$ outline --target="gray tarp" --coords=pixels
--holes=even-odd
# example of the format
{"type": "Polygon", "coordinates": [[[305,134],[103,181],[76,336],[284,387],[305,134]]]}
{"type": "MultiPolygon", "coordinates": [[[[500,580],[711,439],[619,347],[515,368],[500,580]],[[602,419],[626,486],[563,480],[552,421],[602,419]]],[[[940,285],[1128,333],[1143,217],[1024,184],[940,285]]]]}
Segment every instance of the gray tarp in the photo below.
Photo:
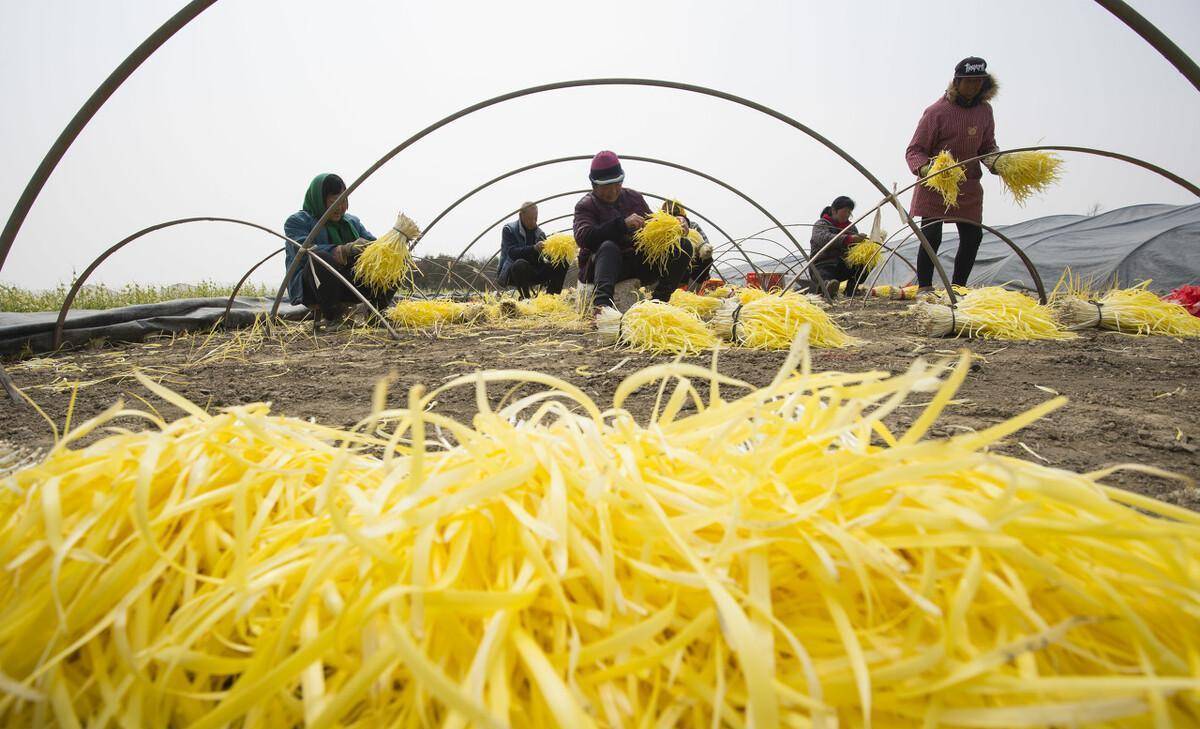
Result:
{"type": "MultiPolygon", "coordinates": [[[[94,340],[119,341],[141,341],[150,336],[211,328],[224,313],[227,298],[188,298],[150,304],[130,306],[104,310],[73,310],[69,312],[65,324],[63,341],[65,345],[82,345],[94,340]]],[[[0,354],[12,354],[24,351],[43,352],[50,351],[57,312],[42,312],[26,313],[0,312],[0,354]]],[[[227,325],[231,327],[242,327],[252,325],[256,317],[269,313],[272,300],[264,298],[239,298],[231,309],[227,325]]],[[[285,305],[280,307],[280,316],[286,319],[301,319],[307,312],[306,307],[285,305]]]]}
{"type": "MultiPolygon", "coordinates": [[[[1151,278],[1154,291],[1165,292],[1200,279],[1200,205],[1180,206],[1146,204],[1127,207],[1094,216],[1051,216],[997,228],[1025,251],[1033,262],[1049,292],[1067,267],[1077,276],[1100,283],[1116,280],[1124,286],[1151,278]]],[[[1024,265],[1006,244],[990,233],[985,233],[969,284],[973,287],[1011,283],[1032,290],[1033,282],[1024,265]]],[[[880,275],[879,284],[905,284],[913,278],[912,270],[901,262],[889,262],[880,275]]],[[[958,245],[958,237],[954,226],[947,223],[939,257],[949,275],[958,245]]],[[[899,252],[915,264],[917,244],[914,238],[900,246],[899,252]]]]}
{"type": "MultiPolygon", "coordinates": [[[[1033,262],[1049,292],[1068,266],[1074,274],[1101,284],[1116,279],[1122,286],[1152,279],[1151,289],[1161,293],[1200,281],[1200,204],[1185,206],[1146,204],[1126,207],[1095,216],[1057,215],[996,227],[1025,251],[1033,262]]],[[[985,233],[969,285],[973,287],[1008,283],[1032,290],[1033,282],[1021,260],[997,236],[985,233]]],[[[877,284],[915,284],[913,269],[902,262],[891,260],[881,270],[877,284]]],[[[939,257],[950,275],[959,242],[955,225],[946,223],[939,257]]],[[[915,265],[918,243],[911,238],[900,245],[899,252],[915,265]]],[[[777,263],[761,262],[766,270],[783,270],[777,263]]],[[[787,265],[794,265],[798,259],[794,254],[785,259],[787,265]]],[[[742,272],[746,269],[745,263],[732,266],[742,272]]],[[[904,229],[889,245],[903,239],[904,229]]]]}

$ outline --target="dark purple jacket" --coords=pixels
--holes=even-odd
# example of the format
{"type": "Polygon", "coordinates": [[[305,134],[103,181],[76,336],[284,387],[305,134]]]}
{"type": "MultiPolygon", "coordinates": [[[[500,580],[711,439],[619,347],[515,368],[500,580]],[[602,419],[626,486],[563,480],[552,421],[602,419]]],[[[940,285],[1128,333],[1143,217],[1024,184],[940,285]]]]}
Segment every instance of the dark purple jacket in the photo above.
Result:
{"type": "Polygon", "coordinates": [[[574,212],[573,232],[579,251],[580,281],[592,282],[591,257],[606,240],[612,240],[625,250],[633,247],[633,232],[626,229],[624,219],[634,213],[647,217],[651,211],[643,196],[632,189],[623,188],[616,202],[611,205],[603,203],[590,192],[577,202],[574,212]]]}

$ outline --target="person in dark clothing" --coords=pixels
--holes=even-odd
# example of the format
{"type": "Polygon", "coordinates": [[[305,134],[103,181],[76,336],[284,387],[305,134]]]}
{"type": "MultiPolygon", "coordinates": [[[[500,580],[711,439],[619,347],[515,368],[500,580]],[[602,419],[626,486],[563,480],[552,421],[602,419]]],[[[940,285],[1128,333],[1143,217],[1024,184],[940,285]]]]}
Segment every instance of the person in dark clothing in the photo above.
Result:
{"type": "MultiPolygon", "coordinates": [[[[957,63],[951,83],[940,99],[925,110],[906,151],[906,161],[911,171],[920,178],[927,175],[933,158],[945,149],[960,161],[998,151],[991,102],[999,89],[983,58],[969,57],[957,63]]],[[[959,240],[952,277],[952,285],[965,286],[972,271],[982,238],[983,192],[981,181],[983,166],[994,174],[994,155],[967,164],[964,168],[966,175],[960,186],[956,206],[948,209],[937,192],[923,185],[914,188],[910,216],[921,218],[921,227],[935,253],[941,244],[943,217],[956,217],[970,222],[958,222],[959,240]]],[[[920,292],[932,291],[933,261],[922,246],[918,251],[917,276],[920,292]]]]}
{"type": "Polygon", "coordinates": [[[830,297],[836,297],[842,281],[846,282],[846,297],[853,296],[857,286],[865,273],[862,268],[849,266],[844,259],[850,247],[865,238],[849,220],[855,205],[854,201],[846,196],[839,196],[823,211],[813,227],[810,243],[811,265],[819,274],[830,297]],[[845,229],[844,234],[831,246],[825,247],[837,234],[845,229]]]}
{"type": "Polygon", "coordinates": [[[541,247],[546,235],[538,225],[538,207],[529,201],[521,205],[518,220],[506,224],[502,230],[498,281],[501,286],[511,286],[517,288],[522,298],[531,298],[533,286],[544,285],[547,293],[556,294],[561,293],[568,265],[557,266],[541,259],[541,247]]]}
{"type": "Polygon", "coordinates": [[[664,271],[651,266],[633,247],[633,234],[642,227],[651,212],[642,194],[623,186],[624,174],[618,156],[610,151],[602,151],[593,158],[589,175],[593,189],[575,205],[573,231],[579,250],[580,281],[594,284],[594,304],[598,307],[612,307],[616,284],[627,279],[639,279],[643,284],[654,283],[653,297],[666,302],[688,272],[693,252],[690,241],[682,240],[682,250],[669,257],[664,271]]]}
{"type": "Polygon", "coordinates": [[[660,209],[664,212],[678,216],[684,221],[684,231],[691,241],[694,251],[689,267],[686,278],[689,288],[696,289],[709,278],[713,261],[713,249],[703,229],[696,223],[692,221],[685,207],[678,200],[668,200],[663,203],[660,209]],[[695,231],[696,236],[691,236],[691,231],[695,231]],[[700,238],[698,243],[696,237],[700,238]]]}
{"type": "MultiPolygon", "coordinates": [[[[341,201],[314,238],[314,245],[307,255],[319,258],[332,266],[380,311],[389,305],[396,290],[376,291],[354,279],[353,265],[362,247],[375,239],[357,217],[347,213],[348,203],[347,197],[341,201]]],[[[318,319],[339,322],[351,313],[353,305],[360,303],[360,299],[327,268],[312,260],[304,261],[288,284],[289,300],[294,304],[301,304],[311,309],[318,319]]],[[[316,176],[310,183],[304,199],[303,209],[287,218],[284,227],[285,235],[293,241],[304,242],[326,210],[346,189],[343,180],[335,174],[325,173],[316,176]]],[[[289,266],[299,251],[298,247],[289,241],[285,251],[285,266],[289,266]]]]}

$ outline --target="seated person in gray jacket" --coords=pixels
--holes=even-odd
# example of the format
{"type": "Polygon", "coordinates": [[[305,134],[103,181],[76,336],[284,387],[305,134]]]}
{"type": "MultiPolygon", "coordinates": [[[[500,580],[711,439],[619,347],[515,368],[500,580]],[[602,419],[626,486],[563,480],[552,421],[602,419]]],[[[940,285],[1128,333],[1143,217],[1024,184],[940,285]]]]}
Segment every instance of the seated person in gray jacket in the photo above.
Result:
{"type": "Polygon", "coordinates": [[[534,203],[526,202],[520,208],[518,219],[503,226],[499,264],[498,281],[501,286],[517,288],[522,298],[531,298],[533,286],[544,285],[547,293],[556,294],[561,293],[568,266],[552,264],[541,259],[542,242],[547,236],[538,225],[538,208],[534,203]]]}

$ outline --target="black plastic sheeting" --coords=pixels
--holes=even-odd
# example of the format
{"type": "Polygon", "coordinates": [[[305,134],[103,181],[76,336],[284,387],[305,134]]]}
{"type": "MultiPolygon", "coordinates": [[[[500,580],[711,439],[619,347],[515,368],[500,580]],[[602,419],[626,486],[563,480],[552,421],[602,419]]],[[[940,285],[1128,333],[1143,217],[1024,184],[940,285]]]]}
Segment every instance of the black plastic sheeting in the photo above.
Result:
{"type": "MultiPolygon", "coordinates": [[[[1073,275],[1101,284],[1115,281],[1124,286],[1152,279],[1151,289],[1162,293],[1200,280],[1200,204],[1185,206],[1149,204],[1126,207],[1094,216],[1056,215],[996,228],[1016,243],[1031,258],[1049,293],[1068,266],[1073,275]]],[[[1005,243],[986,231],[968,285],[972,287],[1007,284],[1032,290],[1035,286],[1023,262],[1005,243]]],[[[879,284],[907,284],[915,281],[912,269],[900,261],[888,261],[878,278],[879,284]]],[[[949,275],[959,242],[955,225],[946,222],[939,258],[949,275]]],[[[900,246],[899,252],[915,264],[918,245],[914,237],[900,246]]]]}
{"type": "MultiPolygon", "coordinates": [[[[188,298],[152,304],[136,305],[104,310],[69,310],[65,323],[63,338],[64,347],[86,345],[97,340],[109,342],[139,342],[156,335],[208,329],[221,319],[228,301],[224,298],[188,298]]],[[[0,353],[5,355],[26,352],[46,352],[51,350],[57,312],[12,313],[0,311],[0,353]]],[[[268,315],[273,299],[239,297],[234,303],[226,323],[230,329],[251,326],[257,317],[268,315]]],[[[305,307],[282,305],[279,312],[281,318],[293,320],[302,319],[309,312],[305,307]]]]}

